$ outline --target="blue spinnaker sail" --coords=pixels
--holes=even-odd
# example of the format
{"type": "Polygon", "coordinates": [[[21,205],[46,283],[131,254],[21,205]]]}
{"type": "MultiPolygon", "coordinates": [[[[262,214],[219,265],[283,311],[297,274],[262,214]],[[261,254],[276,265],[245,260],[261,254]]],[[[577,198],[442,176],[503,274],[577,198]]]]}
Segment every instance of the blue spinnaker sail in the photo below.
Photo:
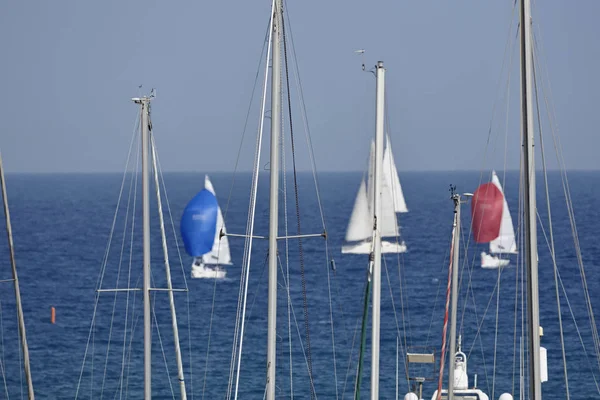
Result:
{"type": "Polygon", "coordinates": [[[182,216],[180,229],[186,251],[191,257],[199,257],[212,250],[216,229],[218,206],[216,196],[204,188],[190,200],[185,209],[182,216]]]}

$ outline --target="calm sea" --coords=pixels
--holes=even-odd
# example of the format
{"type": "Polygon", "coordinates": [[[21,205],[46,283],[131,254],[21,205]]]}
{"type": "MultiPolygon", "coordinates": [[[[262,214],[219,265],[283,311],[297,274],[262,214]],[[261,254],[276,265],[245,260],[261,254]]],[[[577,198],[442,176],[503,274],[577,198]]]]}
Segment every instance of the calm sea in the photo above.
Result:
{"type": "MultiPolygon", "coordinates": [[[[141,202],[130,195],[128,179],[116,220],[114,216],[122,178],[121,174],[8,174],[7,182],[34,382],[38,398],[136,398],[141,398],[143,357],[141,292],[102,293],[96,306],[96,288],[141,287],[141,202]],[[56,308],[56,324],[50,324],[50,307],[56,308]],[[115,231],[107,253],[111,228],[115,231]]],[[[358,353],[360,321],[366,278],[367,256],[340,254],[341,247],[361,175],[357,173],[326,173],[319,176],[320,192],[328,238],[303,239],[301,254],[297,240],[280,241],[277,389],[281,398],[290,398],[290,372],[293,376],[293,391],[296,398],[309,398],[305,313],[307,307],[312,369],[318,398],[352,398],[358,353]],[[291,315],[285,289],[289,258],[291,315]],[[300,253],[303,259],[306,288],[303,295],[300,253]]],[[[380,398],[393,399],[396,395],[397,337],[400,343],[399,390],[401,399],[409,388],[402,354],[407,345],[414,352],[434,348],[439,359],[453,209],[447,188],[454,183],[460,192],[473,192],[480,181],[479,172],[407,172],[400,176],[409,212],[398,217],[409,251],[403,255],[386,255],[383,269],[380,398]]],[[[227,279],[221,281],[190,279],[191,258],[176,243],[165,203],[168,246],[174,287],[187,290],[175,294],[188,398],[224,398],[227,392],[244,245],[243,239],[229,238],[234,265],[228,267],[227,279]]],[[[469,241],[469,205],[464,209],[463,258],[459,320],[463,351],[469,355],[470,386],[477,373],[477,386],[496,398],[518,386],[519,359],[514,357],[520,338],[513,333],[521,329],[521,299],[514,303],[521,290],[517,256],[499,277],[498,270],[481,270],[477,255],[487,247],[469,241]]],[[[549,173],[554,241],[562,286],[560,292],[572,400],[598,398],[595,380],[599,375],[569,218],[559,173],[549,173]]],[[[240,389],[241,398],[262,398],[265,387],[267,277],[265,240],[256,239],[251,264],[240,389]]],[[[540,274],[542,345],[548,349],[548,382],[543,384],[545,398],[563,399],[564,380],[552,265],[545,236],[549,234],[543,182],[538,178],[539,218],[545,228],[538,230],[540,274]]],[[[600,218],[600,172],[570,172],[569,181],[580,245],[593,307],[600,308],[600,247],[597,235],[600,218]]],[[[167,293],[154,291],[153,380],[154,398],[178,397],[177,376],[167,293]]],[[[3,398],[24,396],[11,283],[2,283],[0,326],[3,398]]],[[[246,233],[250,174],[238,174],[231,191],[232,174],[212,174],[212,180],[230,233],[246,233]]],[[[188,200],[203,186],[204,174],[166,173],[165,184],[177,235],[180,215],[188,200]]],[[[302,233],[321,233],[323,228],[311,174],[302,173],[298,182],[302,233]]],[[[158,219],[155,211],[152,218],[153,287],[165,288],[165,274],[158,219]]],[[[262,175],[254,234],[266,236],[268,224],[268,178],[262,175]]],[[[518,174],[510,171],[503,182],[515,226],[519,225],[518,174]]],[[[297,233],[293,180],[288,179],[288,232],[297,233]]],[[[0,279],[10,279],[9,257],[3,240],[0,279]]],[[[370,354],[368,339],[363,376],[363,395],[368,394],[370,354]]],[[[433,378],[436,372],[423,368],[409,373],[433,378]]],[[[426,381],[425,397],[429,399],[437,383],[426,381]]]]}

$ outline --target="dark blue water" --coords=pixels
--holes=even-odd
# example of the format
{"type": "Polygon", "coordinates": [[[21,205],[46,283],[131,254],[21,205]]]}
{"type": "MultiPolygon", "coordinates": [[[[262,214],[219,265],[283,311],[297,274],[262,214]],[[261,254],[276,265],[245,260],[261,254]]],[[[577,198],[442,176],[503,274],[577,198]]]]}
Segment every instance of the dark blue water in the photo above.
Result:
{"type": "MultiPolygon", "coordinates": [[[[79,386],[79,398],[140,398],[142,385],[142,309],[140,292],[101,293],[96,312],[94,330],[90,331],[99,278],[115,212],[122,176],[109,174],[9,175],[7,180],[34,382],[38,398],[74,398],[79,386]],[[56,324],[50,324],[50,307],[56,307],[56,324]]],[[[431,346],[439,354],[453,207],[447,187],[452,182],[461,191],[473,191],[479,182],[478,172],[402,173],[402,183],[410,213],[400,215],[403,236],[410,250],[399,257],[387,256],[382,278],[381,398],[395,398],[396,340],[399,333],[403,347],[431,346]]],[[[303,249],[314,383],[319,398],[352,397],[356,369],[359,325],[366,277],[367,256],[341,255],[340,250],[361,174],[324,174],[319,177],[328,238],[304,239],[303,249]],[[335,371],[330,318],[329,286],[335,334],[335,371]],[[335,258],[336,272],[331,270],[329,259],[335,258]]],[[[181,267],[171,227],[167,227],[174,287],[190,289],[175,294],[189,398],[224,398],[227,389],[244,240],[230,238],[233,262],[225,281],[189,280],[190,258],[184,254],[181,267]],[[210,354],[206,362],[210,326],[210,354]]],[[[479,386],[491,395],[495,339],[497,344],[494,396],[513,391],[514,351],[516,260],[500,276],[498,334],[495,338],[496,310],[495,289],[499,271],[478,268],[478,254],[486,247],[468,242],[466,268],[462,274],[459,320],[463,337],[463,349],[469,356],[470,385],[477,373],[479,386]]],[[[587,399],[598,397],[591,370],[598,372],[567,210],[558,172],[550,174],[555,243],[560,273],[589,358],[584,353],[568,307],[562,297],[571,398],[587,399]]],[[[265,386],[266,330],[266,241],[258,239],[253,252],[240,390],[241,398],[262,398],[265,386]]],[[[571,172],[569,183],[593,307],[598,308],[600,246],[597,239],[600,201],[599,172],[571,172]]],[[[545,327],[542,343],[548,350],[549,382],[543,384],[545,398],[565,398],[552,264],[541,230],[539,236],[541,326],[545,327]]],[[[133,253],[129,253],[130,230],[123,232],[128,189],[127,182],[101,288],[141,287],[141,202],[128,220],[135,214],[133,253]]],[[[171,385],[178,394],[170,315],[166,293],[153,294],[158,331],[154,325],[153,344],[153,389],[156,398],[171,398],[171,385]]],[[[302,286],[297,241],[289,241],[291,299],[297,323],[292,316],[293,388],[296,398],[308,398],[309,380],[300,339],[305,340],[302,286]]],[[[12,284],[1,283],[2,360],[9,397],[18,397],[22,390],[12,284]]],[[[230,199],[225,222],[230,233],[244,233],[248,214],[249,174],[239,174],[230,197],[231,174],[211,174],[224,213],[230,199]]],[[[279,295],[277,389],[281,398],[290,397],[287,298],[281,278],[279,295]]],[[[202,187],[203,174],[166,174],[165,181],[176,226],[186,202],[202,187]]],[[[311,175],[300,174],[300,210],[303,233],[319,233],[323,230],[311,175]]],[[[165,278],[157,216],[153,215],[153,286],[165,288],[165,278]]],[[[255,234],[267,234],[268,221],[267,180],[264,176],[258,201],[255,234]]],[[[509,172],[504,186],[515,223],[518,227],[518,174],[509,172]]],[[[1,280],[11,277],[6,247],[3,241],[1,280]]],[[[289,198],[289,232],[296,233],[294,202],[289,198]]],[[[367,345],[363,392],[368,393],[370,352],[367,345]]],[[[400,396],[409,389],[400,355],[400,396]]],[[[547,230],[547,212],[543,193],[539,200],[539,215],[547,230]]],[[[464,238],[468,235],[469,212],[464,206],[464,238]]],[[[437,384],[428,381],[425,392],[429,398],[437,384]]],[[[285,270],[285,245],[280,243],[281,263],[285,270]]],[[[424,369],[417,372],[434,376],[434,372],[424,369]]],[[[521,326],[519,299],[517,327],[521,326]]]]}

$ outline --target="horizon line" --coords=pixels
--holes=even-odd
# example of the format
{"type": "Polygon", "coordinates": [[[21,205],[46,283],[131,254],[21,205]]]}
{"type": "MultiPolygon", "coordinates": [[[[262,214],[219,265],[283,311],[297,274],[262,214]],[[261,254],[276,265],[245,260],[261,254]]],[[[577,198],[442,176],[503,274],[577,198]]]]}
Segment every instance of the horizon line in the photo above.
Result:
{"type": "MultiPolygon", "coordinates": [[[[39,175],[68,174],[78,175],[93,174],[123,174],[123,171],[113,171],[108,170],[104,171],[7,171],[6,174],[39,175]]],[[[476,172],[482,172],[482,169],[410,169],[398,171],[401,176],[404,173],[421,173],[476,172]]],[[[206,171],[196,170],[163,170],[162,173],[199,174],[222,174],[245,173],[252,173],[252,170],[227,171],[223,170],[206,171]]],[[[323,170],[316,173],[363,173],[363,170],[323,170]]],[[[599,172],[600,168],[568,168],[566,172],[599,172]]],[[[519,169],[495,169],[496,171],[511,172],[519,172],[519,169]]],[[[565,170],[558,168],[547,168],[547,171],[554,172],[565,170]]],[[[307,169],[296,170],[300,173],[311,173],[314,171],[307,169]]],[[[543,172],[542,168],[536,169],[536,171],[543,172]]],[[[259,171],[262,173],[266,173],[270,171],[259,171]]],[[[286,171],[291,174],[294,171],[286,171]]],[[[126,171],[130,173],[134,171],[126,171]]],[[[491,172],[493,168],[489,170],[491,172]]]]}

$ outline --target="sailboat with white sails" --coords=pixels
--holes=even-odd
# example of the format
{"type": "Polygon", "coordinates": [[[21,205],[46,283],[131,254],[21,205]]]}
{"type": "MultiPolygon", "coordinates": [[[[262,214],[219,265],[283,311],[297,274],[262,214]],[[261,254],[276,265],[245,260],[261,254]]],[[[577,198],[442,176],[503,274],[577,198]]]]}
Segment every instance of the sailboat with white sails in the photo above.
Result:
{"type": "MultiPolygon", "coordinates": [[[[224,265],[232,265],[229,245],[229,241],[225,233],[227,233],[221,208],[218,205],[217,214],[216,230],[213,245],[211,251],[199,257],[195,257],[192,265],[191,274],[192,278],[210,278],[221,279],[226,277],[226,270],[221,267],[224,265]]],[[[210,180],[208,175],[205,175],[205,182],[204,187],[214,195],[216,196],[214,188],[210,180]]]]}
{"type": "MultiPolygon", "coordinates": [[[[371,144],[366,183],[364,177],[361,181],[349,222],[345,239],[349,243],[342,246],[342,253],[357,254],[369,254],[372,250],[371,238],[372,234],[372,224],[374,212],[372,208],[374,191],[374,180],[373,175],[375,159],[375,143],[371,140],[371,144]]],[[[400,228],[395,214],[408,212],[390,142],[389,135],[386,135],[385,146],[382,162],[383,166],[381,195],[382,199],[382,206],[381,231],[382,237],[398,238],[400,234],[400,228]]],[[[382,253],[402,253],[408,251],[404,240],[389,241],[383,240],[381,244],[382,253]]]]}
{"type": "Polygon", "coordinates": [[[496,238],[489,242],[489,255],[485,252],[481,252],[481,268],[497,268],[509,265],[510,261],[508,258],[501,258],[501,254],[518,254],[515,239],[515,233],[511,215],[506,198],[501,184],[495,171],[492,171],[492,184],[497,187],[503,198],[503,207],[499,233],[496,238]]]}

